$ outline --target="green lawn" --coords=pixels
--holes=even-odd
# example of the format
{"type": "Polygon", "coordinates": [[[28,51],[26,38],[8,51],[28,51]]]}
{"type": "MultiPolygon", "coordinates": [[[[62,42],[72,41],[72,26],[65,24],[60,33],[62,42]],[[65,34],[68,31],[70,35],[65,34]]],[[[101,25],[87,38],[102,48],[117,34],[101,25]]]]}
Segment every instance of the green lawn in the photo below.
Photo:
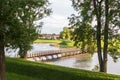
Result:
{"type": "Polygon", "coordinates": [[[20,59],[16,59],[8,58],[6,60],[6,80],[120,80],[120,76],[108,74],[96,72],[92,72],[90,71],[77,69],[64,67],[57,66],[48,64],[33,62],[28,61],[20,59]]]}
{"type": "Polygon", "coordinates": [[[62,41],[60,40],[42,40],[38,39],[33,42],[38,43],[60,43],[62,41]]]}
{"type": "Polygon", "coordinates": [[[74,46],[74,42],[69,40],[42,40],[38,39],[33,42],[35,43],[50,43],[55,46],[58,46],[66,48],[67,47],[73,47],[74,46]]]}

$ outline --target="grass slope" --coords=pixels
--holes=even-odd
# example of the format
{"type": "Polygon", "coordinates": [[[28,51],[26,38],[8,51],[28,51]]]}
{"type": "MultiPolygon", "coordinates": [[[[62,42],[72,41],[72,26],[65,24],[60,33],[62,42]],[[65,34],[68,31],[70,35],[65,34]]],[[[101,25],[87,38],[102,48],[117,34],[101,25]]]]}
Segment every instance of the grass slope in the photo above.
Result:
{"type": "Polygon", "coordinates": [[[7,58],[6,61],[6,80],[120,80],[120,76],[119,76],[108,74],[96,72],[94,72],[83,70],[71,68],[62,67],[53,65],[51,65],[40,63],[33,62],[27,61],[20,59],[15,59],[7,58]]]}

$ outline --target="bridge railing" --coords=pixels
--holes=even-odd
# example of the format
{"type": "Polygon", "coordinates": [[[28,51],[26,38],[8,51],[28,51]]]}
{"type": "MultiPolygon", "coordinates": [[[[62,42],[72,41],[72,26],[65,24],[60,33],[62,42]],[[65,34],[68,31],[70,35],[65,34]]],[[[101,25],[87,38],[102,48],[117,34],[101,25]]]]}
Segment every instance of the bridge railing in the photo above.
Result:
{"type": "Polygon", "coordinates": [[[82,51],[78,48],[69,48],[65,49],[55,50],[43,51],[30,53],[27,54],[27,58],[37,57],[44,56],[52,55],[56,54],[60,54],[65,53],[65,54],[71,52],[82,51]]]}

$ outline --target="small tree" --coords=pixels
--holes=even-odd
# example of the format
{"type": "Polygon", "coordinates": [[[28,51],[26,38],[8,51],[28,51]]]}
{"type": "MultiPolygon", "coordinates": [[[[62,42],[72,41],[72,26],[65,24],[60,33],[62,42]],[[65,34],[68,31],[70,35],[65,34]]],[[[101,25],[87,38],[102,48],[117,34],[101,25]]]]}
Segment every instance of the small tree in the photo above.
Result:
{"type": "Polygon", "coordinates": [[[72,36],[72,32],[70,28],[69,27],[65,27],[64,26],[63,31],[60,32],[60,38],[63,39],[70,40],[72,36]]]}

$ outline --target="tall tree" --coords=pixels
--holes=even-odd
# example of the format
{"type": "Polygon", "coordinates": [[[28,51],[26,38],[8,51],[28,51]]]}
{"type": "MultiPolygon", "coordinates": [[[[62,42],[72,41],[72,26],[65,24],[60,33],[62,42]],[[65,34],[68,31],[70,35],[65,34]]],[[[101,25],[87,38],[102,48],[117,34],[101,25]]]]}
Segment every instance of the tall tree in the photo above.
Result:
{"type": "Polygon", "coordinates": [[[48,14],[49,14],[50,9],[48,9],[48,1],[46,0],[0,0],[0,80],[5,80],[5,50],[4,52],[5,48],[5,47],[14,48],[22,48],[21,52],[22,50],[24,51],[28,50],[28,48],[32,42],[35,38],[34,36],[38,33],[36,33],[36,28],[34,28],[33,21],[41,19],[48,14]],[[31,40],[29,39],[32,38],[31,40]],[[27,46],[27,50],[26,48],[27,46]]]}
{"type": "MultiPolygon", "coordinates": [[[[97,50],[99,63],[100,71],[103,72],[107,72],[107,61],[108,45],[108,40],[111,40],[109,39],[110,37],[110,33],[111,35],[110,31],[113,30],[118,29],[119,31],[120,23],[119,25],[120,19],[120,1],[118,0],[70,0],[72,1],[72,5],[77,12],[78,12],[78,16],[74,15],[73,14],[70,20],[70,23],[77,23],[74,25],[79,25],[77,26],[81,27],[79,23],[92,24],[90,25],[94,27],[95,27],[96,32],[97,44],[97,50]],[[103,53],[102,52],[101,42],[102,36],[104,40],[102,41],[104,42],[103,53]],[[93,25],[92,23],[96,24],[97,25],[93,25]]],[[[113,34],[115,34],[114,32],[113,34]]]]}

